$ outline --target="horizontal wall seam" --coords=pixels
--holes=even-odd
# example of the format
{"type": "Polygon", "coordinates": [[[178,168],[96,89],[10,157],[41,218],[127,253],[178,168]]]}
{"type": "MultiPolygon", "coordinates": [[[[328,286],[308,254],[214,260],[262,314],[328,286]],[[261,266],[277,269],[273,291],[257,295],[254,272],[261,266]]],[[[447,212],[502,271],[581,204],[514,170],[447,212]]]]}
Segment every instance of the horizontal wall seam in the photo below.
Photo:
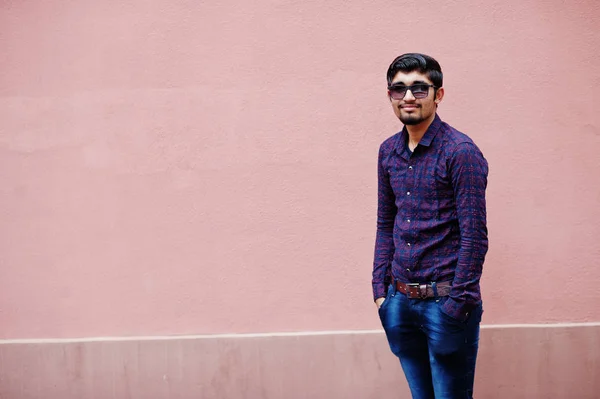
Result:
{"type": "MultiPolygon", "coordinates": [[[[107,342],[179,340],[208,339],[239,339],[250,338],[283,337],[320,336],[331,335],[354,335],[377,334],[383,334],[383,330],[377,329],[375,330],[348,330],[326,331],[281,332],[263,333],[241,333],[193,335],[144,336],[99,337],[65,338],[14,339],[10,339],[0,340],[0,345],[17,344],[42,344],[65,343],[107,342]]],[[[579,328],[600,327],[600,322],[591,322],[589,323],[564,323],[542,324],[503,324],[481,325],[481,329],[486,329],[545,328],[579,328]]]]}

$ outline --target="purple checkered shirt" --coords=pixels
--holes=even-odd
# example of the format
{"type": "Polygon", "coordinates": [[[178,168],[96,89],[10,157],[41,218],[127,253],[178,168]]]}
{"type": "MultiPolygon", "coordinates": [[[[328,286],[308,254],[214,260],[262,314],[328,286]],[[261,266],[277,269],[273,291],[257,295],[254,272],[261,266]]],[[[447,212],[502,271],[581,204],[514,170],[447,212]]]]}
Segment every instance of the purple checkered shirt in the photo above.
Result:
{"type": "Polygon", "coordinates": [[[452,282],[450,297],[443,305],[442,311],[459,320],[465,320],[470,311],[481,302],[479,283],[485,256],[488,248],[485,193],[488,170],[487,162],[479,149],[469,137],[445,123],[437,115],[412,154],[408,151],[406,128],[382,143],[379,153],[378,166],[378,199],[377,230],[372,285],[375,299],[386,295],[387,287],[392,279],[407,283],[452,282]]]}

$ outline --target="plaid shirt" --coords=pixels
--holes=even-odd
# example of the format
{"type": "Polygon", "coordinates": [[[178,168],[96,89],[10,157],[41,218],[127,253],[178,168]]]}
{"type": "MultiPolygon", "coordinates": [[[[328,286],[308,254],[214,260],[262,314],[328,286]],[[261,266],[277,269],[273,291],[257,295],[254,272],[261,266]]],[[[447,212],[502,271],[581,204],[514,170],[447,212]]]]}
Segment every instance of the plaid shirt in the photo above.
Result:
{"type": "Polygon", "coordinates": [[[485,194],[488,170],[487,163],[481,152],[470,138],[445,123],[437,115],[412,154],[408,151],[406,128],[382,143],[379,153],[378,166],[378,199],[377,230],[372,285],[375,299],[385,296],[388,284],[392,278],[407,283],[422,283],[452,281],[450,296],[443,306],[442,311],[459,320],[465,320],[471,310],[481,302],[479,283],[485,256],[488,249],[485,194]]]}

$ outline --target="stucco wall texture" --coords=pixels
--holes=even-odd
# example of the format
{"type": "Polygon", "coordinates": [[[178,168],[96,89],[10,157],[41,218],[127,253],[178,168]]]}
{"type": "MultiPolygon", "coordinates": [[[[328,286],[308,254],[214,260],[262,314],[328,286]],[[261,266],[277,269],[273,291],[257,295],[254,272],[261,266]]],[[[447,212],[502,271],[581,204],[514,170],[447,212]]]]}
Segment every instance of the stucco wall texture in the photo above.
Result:
{"type": "Polygon", "coordinates": [[[597,108],[600,56],[600,3],[594,0],[564,1],[287,1],[94,1],[0,2],[0,339],[377,329],[380,325],[369,292],[376,210],[376,160],[379,143],[400,129],[386,98],[384,73],[393,57],[412,50],[436,56],[445,72],[446,96],[438,112],[443,119],[475,139],[490,163],[488,198],[490,245],[482,282],[486,324],[600,321],[597,286],[600,279],[600,117],[597,108]]]}

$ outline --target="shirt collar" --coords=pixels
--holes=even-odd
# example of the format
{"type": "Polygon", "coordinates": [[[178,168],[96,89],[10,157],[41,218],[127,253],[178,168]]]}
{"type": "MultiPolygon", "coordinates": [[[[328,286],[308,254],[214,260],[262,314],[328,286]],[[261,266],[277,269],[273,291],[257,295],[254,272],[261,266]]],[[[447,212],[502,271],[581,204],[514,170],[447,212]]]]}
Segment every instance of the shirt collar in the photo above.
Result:
{"type": "MultiPolygon", "coordinates": [[[[430,147],[431,143],[439,131],[442,124],[442,122],[436,112],[435,117],[424,135],[419,142],[419,146],[423,146],[430,147]]],[[[404,126],[395,144],[395,149],[398,154],[401,154],[405,150],[407,138],[408,133],[405,126],[404,126]]]]}

